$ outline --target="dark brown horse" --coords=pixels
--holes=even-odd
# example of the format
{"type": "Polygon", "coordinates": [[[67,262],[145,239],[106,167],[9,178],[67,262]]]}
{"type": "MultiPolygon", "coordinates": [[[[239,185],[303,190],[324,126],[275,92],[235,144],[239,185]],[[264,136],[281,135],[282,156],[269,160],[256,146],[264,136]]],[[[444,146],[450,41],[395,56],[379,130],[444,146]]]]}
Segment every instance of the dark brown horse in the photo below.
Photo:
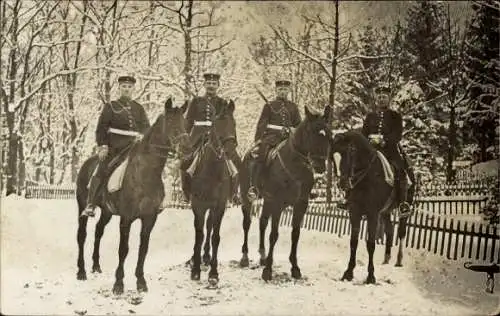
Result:
{"type": "Polygon", "coordinates": [[[234,109],[234,103],[230,102],[228,106],[216,117],[201,143],[199,151],[199,161],[191,180],[191,205],[194,217],[195,240],[191,262],[191,280],[200,280],[201,268],[201,249],[204,237],[204,227],[206,212],[209,211],[207,222],[207,237],[204,263],[210,262],[208,281],[213,286],[219,282],[218,265],[218,249],[220,241],[220,227],[225,211],[227,203],[231,195],[231,176],[228,168],[225,151],[225,145],[233,140],[234,122],[230,117],[234,109]],[[209,254],[211,240],[212,255],[209,254]]]}
{"type": "MultiPolygon", "coordinates": [[[[106,226],[114,214],[120,216],[120,225],[119,262],[115,275],[116,279],[112,290],[117,295],[123,293],[124,288],[123,281],[124,276],[123,265],[129,250],[128,244],[131,225],[136,219],[140,219],[142,223],[140,235],[140,244],[136,272],[138,291],[147,291],[147,285],[144,276],[144,263],[148,249],[150,236],[160,210],[160,205],[164,197],[164,186],[161,178],[161,174],[166,162],[167,156],[179,149],[183,150],[187,142],[187,137],[183,113],[185,109],[173,107],[171,97],[166,101],[164,111],[144,136],[142,140],[134,144],[129,154],[129,161],[124,176],[121,189],[108,197],[117,213],[113,213],[102,197],[97,205],[101,210],[101,215],[96,226],[94,243],[92,272],[101,272],[99,257],[100,242],[106,226]]],[[[78,265],[77,280],[86,280],[86,274],[84,258],[84,247],[88,217],[79,217],[85,207],[88,192],[87,188],[90,178],[98,163],[98,156],[94,156],[85,161],[78,174],[77,189],[78,217],[79,221],[77,237],[79,250],[77,266],[78,265]]]]}
{"type": "MultiPolygon", "coordinates": [[[[263,196],[263,207],[260,218],[260,237],[259,248],[261,265],[265,265],[261,276],[265,281],[272,280],[273,251],[279,235],[278,229],[282,211],[288,206],[293,206],[293,211],[290,262],[292,266],[291,271],[292,278],[301,279],[301,272],[297,262],[297,249],[300,233],[300,227],[308,206],[310,194],[314,183],[313,170],[320,173],[325,172],[325,163],[328,156],[328,150],[331,139],[331,133],[328,127],[327,120],[331,108],[327,106],[323,114],[313,114],[305,106],[305,118],[287,140],[278,147],[277,154],[271,159],[263,172],[262,179],[262,184],[259,190],[263,196]],[[272,222],[269,240],[269,251],[266,257],[264,241],[265,233],[270,217],[272,222]]],[[[248,166],[250,157],[248,153],[243,160],[244,167],[240,174],[242,202],[244,239],[242,250],[243,255],[240,262],[240,266],[248,266],[248,233],[251,221],[251,204],[247,197],[249,187],[248,166]]]]}
{"type": "MultiPolygon", "coordinates": [[[[358,131],[353,130],[335,135],[332,141],[332,153],[337,152],[341,155],[340,170],[348,183],[343,185],[348,190],[347,203],[350,215],[351,232],[350,241],[350,258],[347,269],[341,279],[351,281],[356,263],[356,253],[362,216],[366,216],[368,225],[367,251],[369,256],[368,269],[368,276],[365,283],[375,283],[373,259],[377,230],[379,220],[386,234],[386,247],[384,263],[389,263],[394,231],[394,227],[391,221],[391,212],[396,206],[395,193],[393,187],[388,184],[384,178],[383,167],[376,150],[365,136],[358,131]]],[[[407,218],[400,218],[398,228],[399,248],[396,266],[402,266],[402,245],[406,234],[407,218]]],[[[408,199],[413,200],[414,186],[411,186],[408,199]]]]}

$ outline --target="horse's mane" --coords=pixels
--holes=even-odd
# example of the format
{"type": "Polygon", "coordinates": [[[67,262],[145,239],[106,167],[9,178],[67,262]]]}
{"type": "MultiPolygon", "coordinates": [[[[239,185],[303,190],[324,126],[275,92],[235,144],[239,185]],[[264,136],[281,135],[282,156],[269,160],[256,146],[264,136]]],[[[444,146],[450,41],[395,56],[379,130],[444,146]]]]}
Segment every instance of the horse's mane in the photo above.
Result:
{"type": "Polygon", "coordinates": [[[371,144],[368,139],[368,138],[363,135],[360,130],[353,129],[355,130],[352,130],[346,131],[344,135],[348,138],[350,142],[354,142],[354,143],[358,149],[365,150],[370,153],[375,151],[375,149],[371,144]]]}
{"type": "Polygon", "coordinates": [[[163,113],[161,113],[157,118],[153,125],[150,126],[150,127],[145,133],[143,137],[142,142],[145,144],[149,143],[151,136],[157,125],[161,124],[162,121],[165,114],[163,113]]]}

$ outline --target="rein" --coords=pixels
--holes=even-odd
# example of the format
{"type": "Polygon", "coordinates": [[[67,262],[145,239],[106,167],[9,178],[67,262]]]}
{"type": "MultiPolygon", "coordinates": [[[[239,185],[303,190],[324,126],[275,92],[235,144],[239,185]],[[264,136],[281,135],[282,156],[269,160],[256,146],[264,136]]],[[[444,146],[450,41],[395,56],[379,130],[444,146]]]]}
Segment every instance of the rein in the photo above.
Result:
{"type": "MultiPolygon", "coordinates": [[[[374,152],[367,167],[358,172],[354,174],[354,164],[351,163],[350,168],[348,180],[350,190],[351,189],[353,189],[365,178],[372,167],[377,157],[377,156],[376,152],[374,152]]],[[[351,157],[351,150],[349,150],[349,154],[351,157]]]]}

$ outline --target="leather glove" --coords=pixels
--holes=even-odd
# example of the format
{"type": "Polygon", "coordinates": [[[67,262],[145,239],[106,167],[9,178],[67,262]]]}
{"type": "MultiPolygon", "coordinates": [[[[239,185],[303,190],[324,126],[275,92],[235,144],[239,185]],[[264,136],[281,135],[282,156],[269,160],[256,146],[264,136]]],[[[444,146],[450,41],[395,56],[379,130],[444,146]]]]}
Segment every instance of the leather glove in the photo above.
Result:
{"type": "Polygon", "coordinates": [[[138,134],[136,137],[136,142],[138,142],[142,140],[143,138],[143,134],[138,134]]]}
{"type": "Polygon", "coordinates": [[[284,127],[281,131],[281,133],[284,137],[288,137],[290,135],[291,131],[292,130],[288,127],[284,127]]]}
{"type": "Polygon", "coordinates": [[[107,156],[109,152],[109,149],[107,145],[102,145],[104,146],[99,147],[98,153],[98,157],[100,161],[103,161],[107,156]]]}

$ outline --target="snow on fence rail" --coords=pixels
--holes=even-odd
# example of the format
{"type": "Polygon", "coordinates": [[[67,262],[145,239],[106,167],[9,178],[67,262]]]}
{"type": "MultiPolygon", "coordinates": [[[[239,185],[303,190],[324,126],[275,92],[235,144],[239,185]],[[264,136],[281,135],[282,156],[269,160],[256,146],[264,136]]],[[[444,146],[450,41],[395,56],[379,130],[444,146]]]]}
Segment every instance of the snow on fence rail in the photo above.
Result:
{"type": "Polygon", "coordinates": [[[58,185],[37,185],[29,184],[25,186],[25,198],[38,199],[71,199],[75,197],[76,187],[74,184],[58,185]]]}
{"type": "MultiPolygon", "coordinates": [[[[494,262],[500,263],[500,232],[498,226],[480,224],[445,218],[443,220],[440,216],[421,213],[416,213],[409,218],[405,243],[405,247],[424,250],[454,260],[464,258],[494,262]]],[[[335,208],[326,204],[311,204],[302,222],[302,228],[309,230],[314,230],[331,233],[341,237],[345,235],[350,235],[350,227],[348,211],[335,208]]],[[[281,214],[280,225],[285,226],[291,226],[293,214],[290,207],[281,214]]],[[[360,229],[360,239],[367,238],[367,223],[363,218],[360,229]]],[[[254,203],[254,214],[260,215],[262,208],[262,203],[254,203]]],[[[397,234],[395,234],[393,244],[398,245],[397,234]]],[[[398,224],[394,225],[396,232],[398,224]]],[[[395,222],[394,215],[391,221],[395,222]]]]}

